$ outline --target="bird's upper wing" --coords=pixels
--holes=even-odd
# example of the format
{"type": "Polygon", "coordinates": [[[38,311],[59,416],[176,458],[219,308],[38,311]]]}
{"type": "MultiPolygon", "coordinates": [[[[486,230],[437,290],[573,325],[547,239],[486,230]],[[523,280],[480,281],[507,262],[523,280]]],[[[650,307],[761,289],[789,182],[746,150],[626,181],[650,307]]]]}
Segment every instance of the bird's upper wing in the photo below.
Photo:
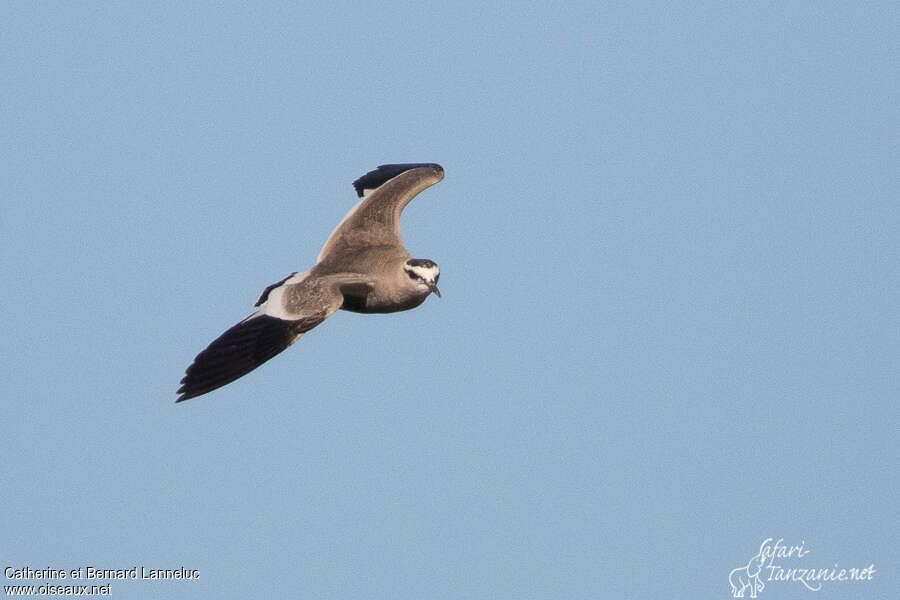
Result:
{"type": "Polygon", "coordinates": [[[330,255],[350,251],[361,246],[373,246],[389,244],[403,245],[400,227],[400,215],[408,203],[420,192],[443,179],[444,171],[440,165],[429,163],[383,165],[354,181],[354,186],[361,200],[341,221],[326,242],[317,259],[318,263],[327,260],[330,255]]]}
{"type": "Polygon", "coordinates": [[[313,275],[309,272],[294,274],[267,288],[257,302],[260,309],[226,331],[197,356],[187,369],[179,390],[176,403],[201,395],[232,382],[259,366],[285,349],[340,308],[344,293],[361,294],[373,286],[360,275],[343,273],[321,276],[313,275]]]}

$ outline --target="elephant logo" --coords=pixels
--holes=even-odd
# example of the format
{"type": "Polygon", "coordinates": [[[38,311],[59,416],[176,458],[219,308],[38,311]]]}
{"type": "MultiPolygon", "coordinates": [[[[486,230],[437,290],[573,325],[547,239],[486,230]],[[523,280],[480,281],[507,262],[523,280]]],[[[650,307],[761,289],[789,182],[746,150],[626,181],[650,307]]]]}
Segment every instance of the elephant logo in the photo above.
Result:
{"type": "Polygon", "coordinates": [[[729,575],[729,581],[731,588],[731,593],[734,598],[744,598],[745,592],[749,587],[750,598],[757,598],[757,594],[764,589],[765,586],[760,577],[761,571],[766,561],[766,557],[762,546],[759,552],[751,558],[746,566],[735,568],[729,575]]]}

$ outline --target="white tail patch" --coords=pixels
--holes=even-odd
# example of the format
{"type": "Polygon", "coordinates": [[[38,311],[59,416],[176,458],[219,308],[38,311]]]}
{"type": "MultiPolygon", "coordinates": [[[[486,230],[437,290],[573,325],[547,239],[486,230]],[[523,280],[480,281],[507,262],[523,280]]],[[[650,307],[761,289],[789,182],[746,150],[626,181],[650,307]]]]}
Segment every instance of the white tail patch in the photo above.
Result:
{"type": "Polygon", "coordinates": [[[259,310],[248,318],[249,319],[263,314],[273,317],[285,320],[292,320],[296,318],[296,315],[291,315],[286,311],[284,301],[284,295],[286,290],[286,286],[298,284],[303,281],[309,276],[310,270],[295,274],[288,278],[279,286],[270,291],[266,300],[259,308],[259,310]]]}

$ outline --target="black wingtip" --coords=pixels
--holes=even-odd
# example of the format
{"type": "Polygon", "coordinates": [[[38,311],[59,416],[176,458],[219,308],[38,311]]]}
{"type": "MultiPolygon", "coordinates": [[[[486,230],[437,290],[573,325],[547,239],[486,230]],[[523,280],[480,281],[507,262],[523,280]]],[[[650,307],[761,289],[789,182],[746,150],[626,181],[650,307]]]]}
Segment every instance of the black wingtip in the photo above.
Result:
{"type": "Polygon", "coordinates": [[[187,386],[184,384],[187,379],[187,375],[181,381],[182,385],[175,393],[179,395],[175,402],[176,403],[180,403],[191,398],[195,397],[201,394],[192,394],[186,391],[187,386]]]}
{"type": "Polygon", "coordinates": [[[443,174],[443,167],[435,163],[404,163],[402,164],[392,164],[380,165],[374,170],[370,171],[353,182],[354,187],[357,193],[358,197],[362,197],[365,190],[370,190],[375,189],[382,185],[389,180],[406,171],[423,167],[431,167],[443,174]]]}

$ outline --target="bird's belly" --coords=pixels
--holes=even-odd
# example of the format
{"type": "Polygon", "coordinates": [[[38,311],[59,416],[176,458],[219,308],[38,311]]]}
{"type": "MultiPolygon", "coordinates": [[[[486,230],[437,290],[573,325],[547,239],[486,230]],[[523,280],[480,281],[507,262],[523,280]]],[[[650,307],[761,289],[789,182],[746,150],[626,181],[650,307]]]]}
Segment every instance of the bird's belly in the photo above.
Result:
{"type": "Polygon", "coordinates": [[[357,296],[345,294],[343,303],[340,309],[354,312],[363,313],[389,313],[407,310],[414,308],[423,303],[428,294],[411,296],[404,298],[385,298],[378,295],[377,290],[364,296],[357,296]]]}

